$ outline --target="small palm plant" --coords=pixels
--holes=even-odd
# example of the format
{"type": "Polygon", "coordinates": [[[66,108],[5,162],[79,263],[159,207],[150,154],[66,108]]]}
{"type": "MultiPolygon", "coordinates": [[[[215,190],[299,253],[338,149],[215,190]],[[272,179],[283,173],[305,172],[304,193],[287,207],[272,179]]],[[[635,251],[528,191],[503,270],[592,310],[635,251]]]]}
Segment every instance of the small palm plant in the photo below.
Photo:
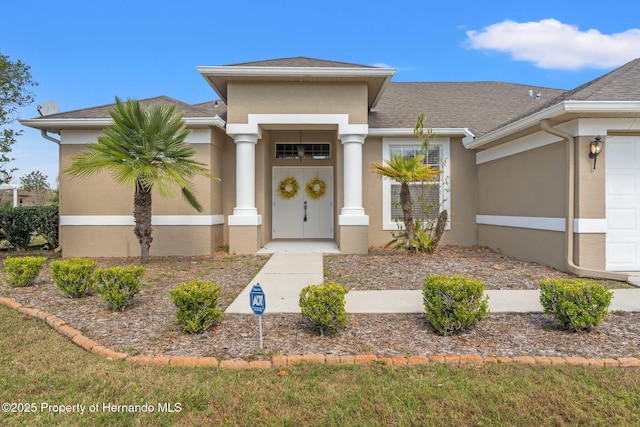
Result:
{"type": "Polygon", "coordinates": [[[116,108],[110,112],[113,123],[96,142],[88,145],[87,149],[74,156],[71,165],[65,169],[66,173],[73,177],[85,178],[94,175],[103,170],[109,171],[117,183],[134,187],[134,204],[135,234],[141,246],[141,264],[147,264],[149,260],[149,251],[152,240],[152,190],[156,190],[161,196],[167,197],[174,194],[174,188],[179,187],[186,201],[197,210],[201,212],[202,208],[194,193],[192,179],[196,174],[215,180],[206,164],[192,160],[196,150],[185,141],[190,132],[186,128],[181,114],[176,114],[174,105],[158,104],[144,109],[137,100],[122,101],[116,97],[116,108]]]}
{"type": "Polygon", "coordinates": [[[411,157],[407,157],[395,154],[391,160],[386,160],[384,165],[376,162],[372,163],[373,172],[380,178],[389,178],[401,184],[400,193],[400,203],[403,214],[403,221],[405,228],[408,245],[407,249],[411,252],[415,251],[416,230],[413,215],[413,208],[409,184],[415,182],[423,182],[431,180],[441,173],[440,171],[424,163],[424,155],[419,155],[411,157]]]}

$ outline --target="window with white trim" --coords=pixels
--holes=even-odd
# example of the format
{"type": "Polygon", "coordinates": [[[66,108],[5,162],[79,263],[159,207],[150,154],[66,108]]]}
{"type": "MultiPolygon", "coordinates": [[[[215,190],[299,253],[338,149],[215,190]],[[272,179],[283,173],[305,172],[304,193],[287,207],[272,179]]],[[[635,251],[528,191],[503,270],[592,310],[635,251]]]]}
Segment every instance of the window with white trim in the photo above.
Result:
{"type": "MultiPolygon", "coordinates": [[[[423,187],[421,183],[409,183],[413,204],[413,210],[414,218],[435,219],[443,209],[448,209],[450,218],[450,203],[445,194],[446,185],[449,181],[450,169],[449,170],[450,142],[449,138],[439,138],[430,144],[428,152],[424,159],[424,163],[441,171],[442,173],[423,187]],[[428,208],[423,215],[423,205],[428,208]]],[[[402,210],[399,202],[400,184],[386,177],[383,181],[383,230],[397,230],[399,226],[403,226],[402,217],[402,210]]],[[[400,155],[406,157],[412,157],[422,154],[421,143],[414,138],[384,138],[383,143],[383,160],[389,160],[395,155],[400,155]]],[[[448,221],[446,228],[451,229],[448,221]]]]}

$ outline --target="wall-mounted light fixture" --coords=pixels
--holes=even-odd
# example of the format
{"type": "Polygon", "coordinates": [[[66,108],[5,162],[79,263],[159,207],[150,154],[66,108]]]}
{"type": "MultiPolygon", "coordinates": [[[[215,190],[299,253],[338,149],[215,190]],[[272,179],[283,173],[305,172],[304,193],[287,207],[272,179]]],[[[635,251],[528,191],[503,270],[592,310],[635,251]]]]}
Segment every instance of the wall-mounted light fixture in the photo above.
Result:
{"type": "Polygon", "coordinates": [[[593,169],[595,170],[596,169],[596,165],[597,157],[601,152],[603,147],[604,142],[602,141],[600,136],[598,135],[595,139],[590,142],[590,147],[589,158],[594,160],[594,165],[593,169]]]}

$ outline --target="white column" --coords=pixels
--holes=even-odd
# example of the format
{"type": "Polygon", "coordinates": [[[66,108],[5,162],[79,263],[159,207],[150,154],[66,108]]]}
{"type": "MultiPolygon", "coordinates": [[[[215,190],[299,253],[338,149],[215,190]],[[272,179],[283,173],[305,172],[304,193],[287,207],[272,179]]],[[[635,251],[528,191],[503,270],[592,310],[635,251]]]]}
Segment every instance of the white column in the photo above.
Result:
{"type": "Polygon", "coordinates": [[[339,225],[368,225],[368,218],[365,214],[362,201],[362,152],[365,136],[360,134],[350,134],[340,136],[344,149],[343,194],[344,202],[339,219],[339,225]]]}
{"type": "Polygon", "coordinates": [[[234,135],[234,141],[236,145],[236,205],[234,209],[233,215],[229,217],[229,225],[257,225],[261,224],[261,217],[257,212],[255,205],[255,148],[258,138],[256,134],[241,134],[239,135],[234,135]]]}

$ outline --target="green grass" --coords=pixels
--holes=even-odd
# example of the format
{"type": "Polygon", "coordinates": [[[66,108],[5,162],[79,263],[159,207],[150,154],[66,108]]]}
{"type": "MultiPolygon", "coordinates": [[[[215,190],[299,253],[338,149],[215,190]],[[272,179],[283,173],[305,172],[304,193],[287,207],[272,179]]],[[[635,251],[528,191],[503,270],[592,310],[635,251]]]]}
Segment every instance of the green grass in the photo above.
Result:
{"type": "Polygon", "coordinates": [[[314,365],[288,367],[284,375],[276,369],[237,371],[214,368],[187,368],[163,366],[140,366],[125,362],[113,362],[85,352],[54,332],[40,321],[0,306],[0,402],[35,403],[36,413],[0,413],[0,425],[19,426],[75,426],[120,425],[194,426],[207,425],[348,426],[352,425],[417,426],[585,425],[624,426],[640,424],[640,370],[634,369],[563,366],[540,367],[521,364],[472,366],[425,365],[393,368],[379,364],[331,367],[314,365]],[[57,414],[40,410],[45,403],[51,405],[86,405],[86,412],[91,405],[98,404],[98,412],[57,414]],[[102,406],[109,403],[116,405],[153,405],[155,413],[104,412],[102,406]],[[164,403],[175,409],[180,405],[181,412],[160,413],[157,406],[164,403]]]}

